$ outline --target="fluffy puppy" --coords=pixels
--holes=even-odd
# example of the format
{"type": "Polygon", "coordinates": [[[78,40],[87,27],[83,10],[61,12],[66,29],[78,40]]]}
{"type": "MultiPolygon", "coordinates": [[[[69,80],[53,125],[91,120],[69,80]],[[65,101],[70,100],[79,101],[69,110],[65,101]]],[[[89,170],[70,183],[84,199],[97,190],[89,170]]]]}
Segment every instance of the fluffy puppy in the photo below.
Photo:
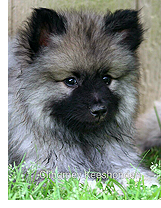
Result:
{"type": "Polygon", "coordinates": [[[89,11],[61,11],[57,12],[50,9],[40,8],[34,10],[31,16],[19,31],[16,38],[11,44],[9,50],[9,163],[15,162],[19,164],[25,154],[26,165],[32,162],[38,163],[41,167],[54,172],[57,166],[59,173],[69,173],[69,166],[71,173],[79,173],[83,179],[87,172],[92,172],[87,176],[92,180],[100,176],[104,179],[107,179],[106,174],[124,183],[128,173],[129,174],[135,175],[135,170],[130,164],[138,168],[138,172],[144,175],[146,184],[152,184],[157,183],[152,173],[139,165],[140,159],[136,153],[135,146],[133,139],[134,131],[134,122],[137,114],[138,102],[139,64],[137,53],[137,49],[142,41],[143,37],[143,29],[139,19],[139,15],[138,11],[130,10],[119,10],[113,13],[99,14],[89,11]]]}

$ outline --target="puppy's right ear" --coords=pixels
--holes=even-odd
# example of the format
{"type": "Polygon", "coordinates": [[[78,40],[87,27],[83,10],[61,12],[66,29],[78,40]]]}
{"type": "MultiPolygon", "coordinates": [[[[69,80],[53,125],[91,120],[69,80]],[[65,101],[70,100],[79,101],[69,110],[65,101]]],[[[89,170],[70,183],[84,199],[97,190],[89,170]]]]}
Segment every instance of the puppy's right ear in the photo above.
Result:
{"type": "Polygon", "coordinates": [[[20,30],[19,38],[21,46],[22,46],[28,51],[26,51],[29,57],[30,55],[30,59],[33,59],[34,55],[40,50],[40,48],[48,46],[50,39],[51,34],[56,35],[61,35],[65,33],[66,31],[65,25],[66,21],[64,17],[53,10],[44,8],[40,8],[38,9],[34,9],[32,15],[28,20],[25,29],[20,30]]]}
{"type": "Polygon", "coordinates": [[[118,43],[122,45],[126,45],[130,50],[135,51],[139,46],[143,39],[143,35],[144,31],[143,26],[140,21],[139,15],[139,11],[134,10],[130,10],[126,9],[127,10],[118,10],[113,13],[107,13],[104,18],[105,24],[105,31],[106,33],[111,35],[115,38],[118,43]]]}

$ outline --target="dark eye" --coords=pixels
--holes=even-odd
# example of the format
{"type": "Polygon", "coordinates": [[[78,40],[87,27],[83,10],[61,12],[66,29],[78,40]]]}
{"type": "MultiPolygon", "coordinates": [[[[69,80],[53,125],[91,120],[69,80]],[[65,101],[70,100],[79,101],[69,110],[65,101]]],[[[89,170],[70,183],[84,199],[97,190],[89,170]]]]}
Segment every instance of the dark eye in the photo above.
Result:
{"type": "Polygon", "coordinates": [[[65,78],[64,83],[69,87],[74,87],[78,85],[77,80],[75,78],[71,77],[66,79],[65,78]]]}
{"type": "Polygon", "coordinates": [[[104,82],[108,85],[110,85],[112,80],[113,79],[109,76],[105,76],[102,78],[104,82]]]}

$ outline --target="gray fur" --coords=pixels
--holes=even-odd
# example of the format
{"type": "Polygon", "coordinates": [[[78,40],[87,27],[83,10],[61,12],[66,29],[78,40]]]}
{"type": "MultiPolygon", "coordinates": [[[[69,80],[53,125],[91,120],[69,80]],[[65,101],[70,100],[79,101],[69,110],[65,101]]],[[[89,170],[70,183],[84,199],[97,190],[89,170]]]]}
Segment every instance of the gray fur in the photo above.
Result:
{"type": "MultiPolygon", "coordinates": [[[[38,163],[43,167],[54,172],[57,166],[59,172],[69,172],[69,167],[72,172],[76,171],[83,174],[84,170],[98,172],[102,173],[107,171],[111,173],[119,172],[123,173],[130,172],[135,172],[135,170],[131,165],[138,167],[140,159],[136,152],[133,139],[134,131],[133,125],[138,106],[138,95],[139,65],[137,56],[126,47],[118,44],[122,38],[122,34],[117,34],[113,37],[101,33],[100,30],[103,26],[103,15],[96,14],[91,12],[64,12],[60,12],[68,20],[68,30],[66,34],[61,36],[52,35],[49,47],[45,47],[43,51],[35,60],[32,64],[28,64],[29,59],[25,52],[28,45],[27,39],[24,38],[22,45],[19,35],[9,44],[9,164],[15,161],[18,165],[26,152],[25,160],[27,164],[34,162],[38,163]],[[122,77],[113,81],[109,88],[122,98],[119,104],[119,109],[116,115],[115,122],[106,125],[104,129],[95,133],[89,132],[82,135],[91,145],[83,146],[80,140],[79,135],[66,128],[55,120],[50,117],[50,110],[46,107],[49,101],[53,99],[58,102],[66,98],[72,93],[72,89],[65,86],[63,82],[59,81],[71,76],[71,69],[75,68],[87,70],[92,75],[93,71],[90,69],[97,68],[103,65],[110,67],[109,74],[115,78],[122,77]],[[90,27],[91,21],[93,24],[90,42],[84,37],[84,31],[90,27]],[[80,17],[84,17],[83,24],[80,17]]],[[[157,183],[149,171],[139,166],[138,171],[145,175],[147,184],[157,183]]]]}
{"type": "MultiPolygon", "coordinates": [[[[139,116],[136,122],[136,130],[137,128],[136,136],[136,142],[140,152],[142,152],[151,148],[155,146],[160,148],[161,144],[161,131],[154,107],[145,113],[139,116]]],[[[161,122],[161,100],[155,102],[155,106],[160,120],[161,122]]]]}

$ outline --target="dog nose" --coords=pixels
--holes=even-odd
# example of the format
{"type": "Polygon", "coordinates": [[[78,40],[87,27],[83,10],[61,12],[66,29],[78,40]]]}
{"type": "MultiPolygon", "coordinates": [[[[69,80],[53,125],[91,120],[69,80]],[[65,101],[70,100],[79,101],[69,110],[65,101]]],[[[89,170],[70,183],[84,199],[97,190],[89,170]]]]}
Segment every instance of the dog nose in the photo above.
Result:
{"type": "Polygon", "coordinates": [[[90,110],[91,115],[95,117],[101,117],[102,118],[106,116],[107,111],[107,107],[103,105],[95,105],[91,107],[90,110]]]}

